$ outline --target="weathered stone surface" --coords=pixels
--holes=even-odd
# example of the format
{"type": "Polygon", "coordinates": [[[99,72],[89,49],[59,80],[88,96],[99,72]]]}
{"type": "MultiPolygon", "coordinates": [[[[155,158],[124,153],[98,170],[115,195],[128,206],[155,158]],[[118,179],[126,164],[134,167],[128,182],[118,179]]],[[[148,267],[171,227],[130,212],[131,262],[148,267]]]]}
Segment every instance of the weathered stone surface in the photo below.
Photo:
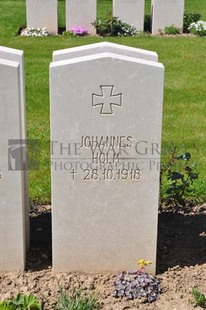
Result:
{"type": "Polygon", "coordinates": [[[28,28],[44,28],[44,27],[48,29],[49,33],[54,33],[54,34],[58,33],[58,1],[56,0],[26,0],[27,25],[28,28]]]}
{"type": "Polygon", "coordinates": [[[20,66],[18,62],[2,59],[0,59],[0,106],[1,110],[0,125],[0,142],[1,146],[0,151],[0,233],[0,247],[1,251],[0,260],[0,272],[17,270],[23,270],[25,265],[26,241],[25,224],[24,189],[23,156],[20,142],[22,137],[21,126],[21,89],[20,66]]]}
{"type": "Polygon", "coordinates": [[[96,0],[66,0],[66,29],[69,30],[73,27],[81,26],[86,28],[88,30],[89,34],[95,34],[96,32],[95,27],[90,24],[96,20],[96,0]]]}
{"type": "MultiPolygon", "coordinates": [[[[24,52],[20,50],[15,49],[2,46],[0,46],[0,58],[4,59],[9,60],[15,61],[19,63],[20,77],[20,107],[21,113],[20,111],[21,117],[20,119],[21,123],[21,139],[25,140],[27,139],[26,126],[26,105],[25,90],[24,69],[24,52]]],[[[24,203],[25,213],[26,233],[27,245],[27,249],[29,248],[30,238],[29,216],[29,199],[28,180],[27,159],[25,155],[26,155],[26,149],[23,155],[23,162],[24,178],[23,183],[24,181],[24,203]]]]}
{"type": "Polygon", "coordinates": [[[65,49],[57,51],[54,51],[53,56],[53,61],[57,61],[69,59],[77,57],[85,56],[94,54],[99,53],[107,52],[120,54],[122,55],[143,59],[153,61],[158,61],[158,56],[156,52],[149,51],[118,44],[107,42],[99,42],[101,43],[97,43],[71,48],[65,49]]]}
{"type": "Polygon", "coordinates": [[[173,25],[178,28],[182,29],[183,25],[184,5],[184,0],[152,0],[151,6],[152,12],[152,34],[158,34],[160,30],[164,30],[166,26],[171,26],[173,25]]]}
{"type": "Polygon", "coordinates": [[[143,31],[144,27],[144,16],[145,0],[113,0],[113,16],[117,16],[121,20],[133,26],[139,31],[143,31]]]}
{"type": "Polygon", "coordinates": [[[144,258],[153,261],[149,271],[155,272],[156,258],[157,225],[159,182],[159,169],[161,134],[164,68],[160,63],[109,53],[102,53],[66,60],[53,62],[50,67],[51,109],[51,141],[53,226],[53,267],[55,272],[72,271],[76,270],[90,272],[117,271],[134,269],[136,258],[144,258]]]}

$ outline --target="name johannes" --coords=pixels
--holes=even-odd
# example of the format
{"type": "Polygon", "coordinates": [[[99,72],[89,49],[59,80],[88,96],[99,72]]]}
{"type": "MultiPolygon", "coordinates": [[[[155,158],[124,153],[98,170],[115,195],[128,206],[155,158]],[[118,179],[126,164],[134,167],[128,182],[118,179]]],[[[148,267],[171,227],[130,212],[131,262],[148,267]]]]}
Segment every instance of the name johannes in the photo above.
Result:
{"type": "Polygon", "coordinates": [[[121,151],[126,148],[131,148],[133,145],[132,140],[133,140],[132,136],[82,136],[81,139],[81,143],[80,148],[89,148],[91,149],[92,157],[92,162],[95,163],[99,163],[106,164],[104,163],[112,164],[110,163],[120,162],[120,159],[121,151]]]}

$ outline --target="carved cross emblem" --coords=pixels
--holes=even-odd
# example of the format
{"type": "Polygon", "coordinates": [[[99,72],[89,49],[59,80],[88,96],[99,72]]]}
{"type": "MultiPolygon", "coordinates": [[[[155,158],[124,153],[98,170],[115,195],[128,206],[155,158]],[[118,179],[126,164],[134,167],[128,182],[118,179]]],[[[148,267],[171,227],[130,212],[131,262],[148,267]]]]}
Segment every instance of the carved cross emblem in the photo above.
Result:
{"type": "Polygon", "coordinates": [[[117,94],[113,94],[113,92],[114,86],[110,85],[101,85],[100,87],[101,91],[101,95],[93,94],[92,97],[92,107],[101,106],[101,109],[100,114],[104,115],[107,114],[114,114],[113,110],[113,106],[117,106],[121,107],[122,105],[122,93],[117,94]]]}

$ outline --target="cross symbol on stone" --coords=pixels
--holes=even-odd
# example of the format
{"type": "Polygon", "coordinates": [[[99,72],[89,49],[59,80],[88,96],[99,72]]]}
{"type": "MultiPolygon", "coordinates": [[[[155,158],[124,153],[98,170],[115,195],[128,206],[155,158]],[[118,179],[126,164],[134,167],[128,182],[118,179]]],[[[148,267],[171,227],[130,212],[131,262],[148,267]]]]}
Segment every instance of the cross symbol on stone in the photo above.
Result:
{"type": "Polygon", "coordinates": [[[101,109],[100,114],[113,114],[113,105],[121,107],[122,105],[122,93],[116,94],[114,96],[113,92],[114,86],[110,85],[101,85],[100,87],[101,91],[101,95],[93,94],[92,97],[92,106],[94,107],[98,106],[102,106],[101,109]]]}

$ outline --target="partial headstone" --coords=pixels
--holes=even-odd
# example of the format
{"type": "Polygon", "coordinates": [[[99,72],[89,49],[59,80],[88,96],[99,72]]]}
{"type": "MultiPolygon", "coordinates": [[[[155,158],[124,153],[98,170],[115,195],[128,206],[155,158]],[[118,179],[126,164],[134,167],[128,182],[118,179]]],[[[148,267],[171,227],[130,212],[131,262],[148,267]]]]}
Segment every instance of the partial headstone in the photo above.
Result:
{"type": "Polygon", "coordinates": [[[117,272],[134,268],[136,259],[143,258],[153,261],[149,271],[155,272],[156,260],[157,226],[159,183],[159,171],[162,113],[164,66],[159,63],[111,53],[99,53],[90,55],[51,63],[50,70],[51,131],[52,192],[53,217],[52,221],[53,237],[53,267],[55,272],[68,272],[73,271],[96,272],[112,271],[117,272]]]}
{"type": "Polygon", "coordinates": [[[133,26],[139,31],[143,31],[144,27],[144,16],[145,0],[113,0],[113,16],[119,17],[120,20],[128,24],[133,26]]]}
{"type": "Polygon", "coordinates": [[[152,0],[151,5],[151,9],[152,15],[151,13],[152,23],[152,34],[158,34],[160,30],[164,30],[166,28],[165,27],[174,25],[176,27],[182,29],[183,27],[184,5],[184,0],[152,0]]]}
{"type": "Polygon", "coordinates": [[[66,30],[70,30],[74,27],[79,27],[77,26],[83,27],[87,29],[89,34],[95,34],[96,32],[95,27],[90,23],[93,23],[96,19],[96,0],[66,0],[66,30]]]}
{"type": "Polygon", "coordinates": [[[21,87],[20,66],[19,62],[9,61],[11,60],[0,59],[0,108],[1,112],[0,123],[0,142],[1,146],[0,151],[0,248],[1,252],[0,259],[0,272],[4,272],[18,270],[24,270],[25,264],[26,249],[25,226],[25,210],[24,205],[25,201],[24,194],[23,151],[21,142],[22,134],[21,121],[22,117],[21,112],[21,87]]]}
{"type": "Polygon", "coordinates": [[[118,44],[107,42],[102,42],[98,43],[90,44],[83,46],[70,48],[56,51],[54,51],[53,56],[53,61],[58,61],[63,60],[90,55],[98,53],[106,52],[115,53],[127,56],[153,61],[158,61],[158,56],[156,52],[149,51],[118,44]]]}
{"type": "MultiPolygon", "coordinates": [[[[0,46],[0,58],[17,62],[19,63],[20,77],[20,111],[21,119],[20,117],[21,123],[21,139],[26,141],[27,137],[26,128],[26,107],[25,90],[24,69],[24,52],[20,50],[15,49],[2,46],[0,46]]],[[[24,181],[23,179],[24,185],[24,208],[26,231],[27,249],[29,248],[30,238],[29,212],[29,199],[28,178],[27,160],[26,156],[27,152],[26,150],[27,146],[25,145],[24,147],[25,149],[23,153],[23,165],[24,181]]]]}
{"type": "Polygon", "coordinates": [[[56,0],[26,0],[27,29],[28,28],[42,28],[46,27],[49,32],[49,33],[54,34],[58,33],[58,1],[56,0]]]}

